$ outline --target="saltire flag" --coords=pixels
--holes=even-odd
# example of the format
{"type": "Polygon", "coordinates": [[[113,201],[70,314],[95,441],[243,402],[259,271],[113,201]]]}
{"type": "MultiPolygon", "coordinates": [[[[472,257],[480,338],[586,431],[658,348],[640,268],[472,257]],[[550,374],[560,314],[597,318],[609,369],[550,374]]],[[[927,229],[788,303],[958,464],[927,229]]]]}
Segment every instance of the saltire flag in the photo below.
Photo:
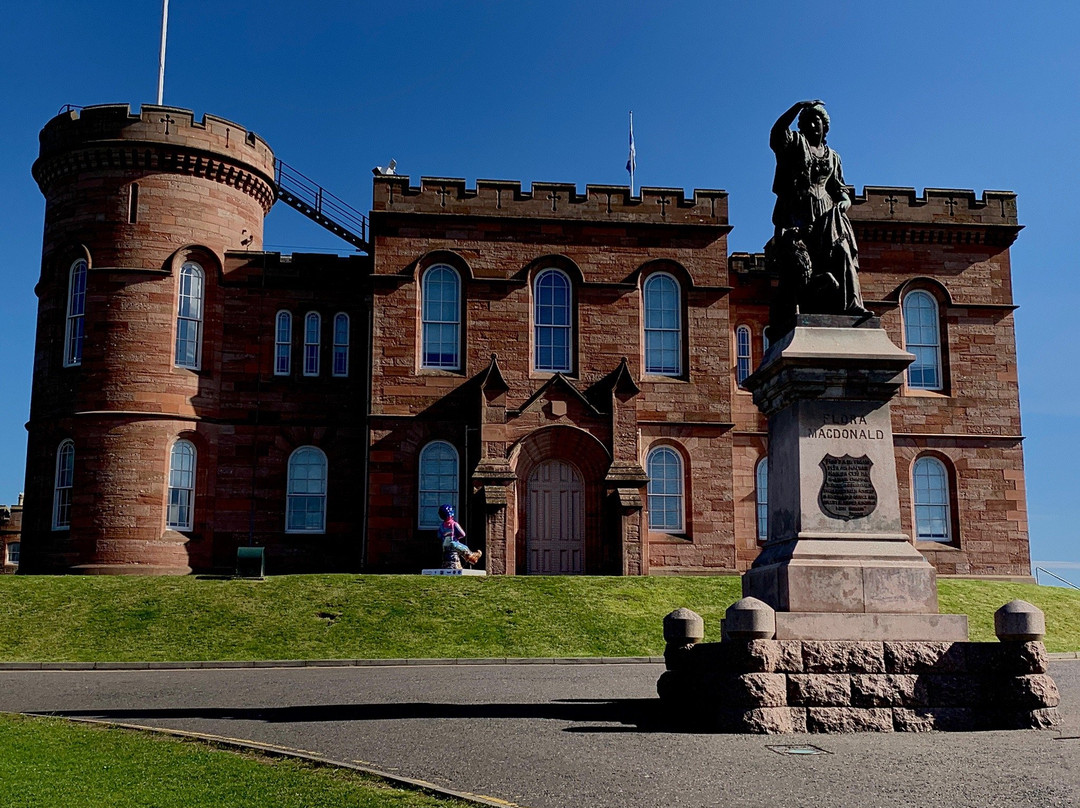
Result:
{"type": "Polygon", "coordinates": [[[634,187],[634,175],[636,168],[636,152],[633,129],[633,114],[631,110],[629,114],[629,153],[628,160],[626,164],[626,169],[630,175],[630,179],[631,195],[633,195],[634,187]]]}

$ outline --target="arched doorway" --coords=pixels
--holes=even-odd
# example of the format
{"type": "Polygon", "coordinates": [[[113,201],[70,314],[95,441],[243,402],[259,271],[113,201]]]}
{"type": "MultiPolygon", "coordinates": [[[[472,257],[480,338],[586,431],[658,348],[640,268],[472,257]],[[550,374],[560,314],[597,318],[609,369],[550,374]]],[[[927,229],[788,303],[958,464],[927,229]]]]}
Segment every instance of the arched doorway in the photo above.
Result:
{"type": "Polygon", "coordinates": [[[527,570],[528,574],[581,574],[584,570],[584,487],[581,473],[572,463],[562,460],[550,460],[539,463],[532,470],[527,481],[526,536],[527,570]]]}

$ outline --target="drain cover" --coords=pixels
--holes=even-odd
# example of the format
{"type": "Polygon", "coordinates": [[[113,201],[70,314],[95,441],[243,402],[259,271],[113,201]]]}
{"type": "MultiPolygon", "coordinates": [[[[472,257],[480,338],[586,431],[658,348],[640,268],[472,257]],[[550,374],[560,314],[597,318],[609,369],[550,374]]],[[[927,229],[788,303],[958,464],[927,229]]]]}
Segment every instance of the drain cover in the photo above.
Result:
{"type": "Polygon", "coordinates": [[[813,745],[768,745],[767,748],[779,754],[788,755],[805,755],[832,754],[826,750],[813,745]]]}

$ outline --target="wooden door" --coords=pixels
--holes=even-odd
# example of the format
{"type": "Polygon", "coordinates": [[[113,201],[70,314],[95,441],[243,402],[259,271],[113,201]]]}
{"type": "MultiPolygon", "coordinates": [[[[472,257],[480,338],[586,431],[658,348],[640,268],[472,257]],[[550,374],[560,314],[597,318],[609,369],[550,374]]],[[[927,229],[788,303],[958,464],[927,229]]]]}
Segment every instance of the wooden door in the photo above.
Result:
{"type": "Polygon", "coordinates": [[[527,487],[526,536],[527,570],[529,574],[579,574],[583,572],[584,539],[583,484],[581,475],[571,463],[554,460],[539,464],[530,475],[527,487]]]}

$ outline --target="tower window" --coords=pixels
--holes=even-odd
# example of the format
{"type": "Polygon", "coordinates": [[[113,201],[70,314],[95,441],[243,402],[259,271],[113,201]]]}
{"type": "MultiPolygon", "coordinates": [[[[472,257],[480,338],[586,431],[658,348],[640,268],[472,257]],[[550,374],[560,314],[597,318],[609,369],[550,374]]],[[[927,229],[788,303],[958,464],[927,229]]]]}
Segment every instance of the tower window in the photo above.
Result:
{"type": "Polygon", "coordinates": [[[181,268],[179,281],[175,359],[175,366],[198,370],[201,366],[201,358],[205,275],[201,265],[190,261],[184,263],[181,268]]]}
{"type": "Polygon", "coordinates": [[[80,259],[72,264],[69,271],[64,366],[76,366],[81,364],[85,329],[85,309],[88,265],[86,260],[80,259]]]}
{"type": "Polygon", "coordinates": [[[651,374],[677,376],[681,374],[682,344],[682,309],[680,287],[675,278],[667,273],[657,273],[649,276],[644,285],[645,372],[651,374]]]}
{"type": "Polygon", "coordinates": [[[536,371],[567,372],[572,371],[572,360],[571,351],[573,334],[572,319],[572,295],[570,279],[558,269],[545,269],[537,275],[534,284],[534,367],[536,371]]]}

